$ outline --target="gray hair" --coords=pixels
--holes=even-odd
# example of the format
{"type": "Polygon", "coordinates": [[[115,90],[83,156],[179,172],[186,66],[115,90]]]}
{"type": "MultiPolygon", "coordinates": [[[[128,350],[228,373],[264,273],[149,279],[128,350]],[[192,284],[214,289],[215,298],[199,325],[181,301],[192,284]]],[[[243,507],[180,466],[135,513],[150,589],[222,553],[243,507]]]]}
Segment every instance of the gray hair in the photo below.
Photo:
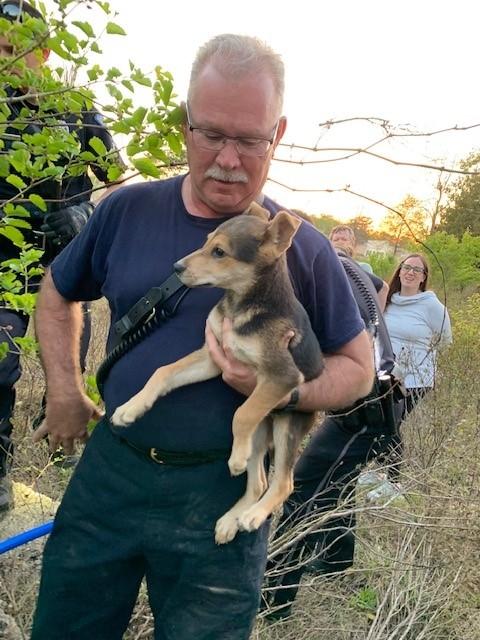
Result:
{"type": "Polygon", "coordinates": [[[188,93],[188,99],[190,100],[194,91],[199,75],[209,62],[213,62],[217,68],[236,80],[251,71],[266,71],[272,78],[278,99],[280,115],[283,106],[284,86],[284,65],[280,55],[259,39],[251,36],[232,34],[222,34],[216,36],[201,46],[193,63],[191,71],[188,93]]]}

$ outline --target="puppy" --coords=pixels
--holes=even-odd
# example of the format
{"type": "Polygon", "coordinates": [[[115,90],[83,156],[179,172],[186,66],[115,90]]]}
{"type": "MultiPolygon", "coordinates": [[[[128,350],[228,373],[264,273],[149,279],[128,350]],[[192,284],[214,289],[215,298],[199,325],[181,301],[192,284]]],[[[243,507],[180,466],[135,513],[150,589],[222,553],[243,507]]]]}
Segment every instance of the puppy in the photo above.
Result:
{"type": "MultiPolygon", "coordinates": [[[[230,542],[239,530],[251,531],[259,528],[269,515],[288,498],[293,489],[293,468],[301,440],[314,424],[315,414],[297,411],[271,412],[296,386],[320,375],[324,365],[322,354],[306,312],[295,296],[287,270],[286,253],[301,221],[285,211],[278,212],[271,221],[266,210],[254,202],[246,213],[225,222],[209,235],[203,247],[180,260],[173,266],[181,281],[189,287],[212,286],[224,289],[225,295],[209,314],[208,321],[215,336],[221,343],[223,319],[228,317],[232,323],[229,347],[237,359],[256,368],[257,384],[253,392],[236,411],[233,420],[233,445],[228,464],[232,476],[248,471],[246,494],[216,523],[215,538],[218,544],[230,542]],[[274,472],[269,488],[263,458],[273,443],[274,453],[274,472]]],[[[113,425],[122,426],[130,424],[149,410],[157,399],[176,388],[215,377],[221,373],[211,358],[205,344],[202,348],[171,364],[161,367],[154,373],[141,391],[116,410],[112,417],[113,425]]]]}

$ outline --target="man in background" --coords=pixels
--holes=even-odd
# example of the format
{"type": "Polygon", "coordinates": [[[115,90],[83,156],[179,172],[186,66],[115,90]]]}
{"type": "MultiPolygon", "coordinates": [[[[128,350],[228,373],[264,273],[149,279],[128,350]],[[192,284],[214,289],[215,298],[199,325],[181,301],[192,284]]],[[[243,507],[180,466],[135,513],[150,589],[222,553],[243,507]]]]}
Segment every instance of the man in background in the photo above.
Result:
{"type": "MultiPolygon", "coordinates": [[[[335,249],[343,251],[349,257],[354,259],[356,247],[356,237],[353,229],[346,225],[338,225],[332,229],[329,235],[329,239],[335,249]]],[[[382,312],[384,312],[389,288],[387,283],[373,273],[373,269],[369,263],[356,260],[357,264],[370,275],[377,292],[379,305],[382,312]]]]}
{"type": "MultiPolygon", "coordinates": [[[[99,138],[112,155],[112,162],[121,164],[113,139],[103,124],[101,114],[93,108],[77,113],[57,113],[50,108],[43,109],[41,95],[35,96],[36,91],[23,86],[21,80],[31,73],[41,74],[51,52],[43,46],[48,27],[41,13],[31,5],[21,0],[8,0],[0,3],[0,18],[6,19],[11,26],[4,34],[0,34],[0,56],[4,67],[10,58],[15,59],[9,72],[20,80],[2,88],[5,96],[4,106],[8,109],[8,115],[0,130],[0,138],[3,143],[4,158],[21,144],[29,150],[31,162],[47,162],[41,151],[36,154],[29,142],[35,134],[50,136],[53,144],[61,136],[71,134],[78,143],[77,157],[59,152],[54,163],[56,167],[63,169],[61,178],[29,179],[25,172],[17,171],[14,163],[10,163],[9,172],[20,177],[28,186],[21,191],[4,176],[0,178],[0,201],[2,212],[7,203],[19,204],[28,211],[31,229],[23,229],[24,241],[42,251],[41,264],[45,267],[82,230],[93,210],[91,201],[92,182],[87,172],[88,165],[98,179],[107,184],[107,172],[104,162],[91,161],[89,165],[85,163],[81,170],[69,171],[69,167],[83,151],[94,152],[88,142],[94,137],[99,138]],[[15,44],[14,29],[21,25],[25,34],[31,29],[33,40],[23,56],[15,44]],[[34,205],[28,197],[32,194],[41,197],[46,205],[46,212],[34,205]],[[33,35],[38,33],[39,20],[41,35],[33,35]]],[[[8,475],[14,449],[11,437],[13,427],[12,418],[15,401],[15,385],[21,374],[19,348],[13,339],[25,336],[29,319],[27,314],[15,309],[2,306],[0,310],[0,344],[8,344],[8,353],[0,362],[0,511],[8,509],[12,504],[11,480],[8,475]]],[[[0,261],[15,260],[20,256],[20,248],[4,235],[0,235],[0,261]]],[[[90,337],[90,307],[84,305],[84,327],[82,335],[81,364],[83,370],[90,337]]],[[[40,279],[34,277],[25,282],[24,292],[36,292],[40,279]]]]}

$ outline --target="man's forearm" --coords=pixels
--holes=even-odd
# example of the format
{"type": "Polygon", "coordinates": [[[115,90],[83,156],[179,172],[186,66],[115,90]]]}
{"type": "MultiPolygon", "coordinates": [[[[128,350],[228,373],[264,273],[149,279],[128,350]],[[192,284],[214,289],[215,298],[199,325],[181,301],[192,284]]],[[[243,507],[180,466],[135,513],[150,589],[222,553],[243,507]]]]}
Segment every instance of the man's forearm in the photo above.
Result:
{"type": "Polygon", "coordinates": [[[344,351],[325,357],[325,369],[319,377],[301,385],[299,389],[300,393],[299,398],[298,409],[306,411],[346,408],[370,392],[372,388],[375,375],[372,351],[370,340],[365,331],[348,344],[344,351]]]}
{"type": "Polygon", "coordinates": [[[42,364],[46,374],[48,391],[61,387],[63,394],[83,388],[80,366],[79,350],[80,338],[83,320],[80,303],[68,301],[59,294],[54,284],[49,270],[44,278],[38,298],[35,316],[35,327],[40,346],[40,353],[42,364]]]}

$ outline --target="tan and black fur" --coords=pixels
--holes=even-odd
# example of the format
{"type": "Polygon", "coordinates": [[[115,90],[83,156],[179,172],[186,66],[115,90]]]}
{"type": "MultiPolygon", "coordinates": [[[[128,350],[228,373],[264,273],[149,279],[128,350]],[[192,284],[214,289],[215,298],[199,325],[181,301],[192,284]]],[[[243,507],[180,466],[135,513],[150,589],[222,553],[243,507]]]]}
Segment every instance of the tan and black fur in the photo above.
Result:
{"type": "MultiPolygon", "coordinates": [[[[222,324],[225,317],[233,321],[229,347],[237,359],[254,367],[257,373],[257,385],[253,392],[237,410],[233,419],[233,445],[228,464],[232,476],[248,471],[247,490],[243,497],[217,522],[215,535],[217,543],[231,542],[238,530],[256,530],[273,511],[287,499],[293,489],[293,468],[301,439],[313,425],[315,414],[296,411],[274,414],[270,413],[296,386],[318,376],[323,368],[322,354],[305,310],[296,298],[287,270],[286,253],[301,221],[287,212],[278,212],[271,222],[265,209],[254,203],[247,212],[224,223],[209,235],[204,246],[175,264],[175,270],[184,284],[191,287],[206,285],[224,288],[225,295],[209,314],[208,321],[217,339],[222,342],[222,324]],[[263,457],[274,442],[274,471],[272,481],[268,489],[263,457]]],[[[156,400],[178,387],[215,377],[221,373],[211,358],[205,344],[202,348],[171,364],[159,368],[140,392],[115,411],[111,421],[118,426],[130,424],[152,407],[156,400]]]]}

